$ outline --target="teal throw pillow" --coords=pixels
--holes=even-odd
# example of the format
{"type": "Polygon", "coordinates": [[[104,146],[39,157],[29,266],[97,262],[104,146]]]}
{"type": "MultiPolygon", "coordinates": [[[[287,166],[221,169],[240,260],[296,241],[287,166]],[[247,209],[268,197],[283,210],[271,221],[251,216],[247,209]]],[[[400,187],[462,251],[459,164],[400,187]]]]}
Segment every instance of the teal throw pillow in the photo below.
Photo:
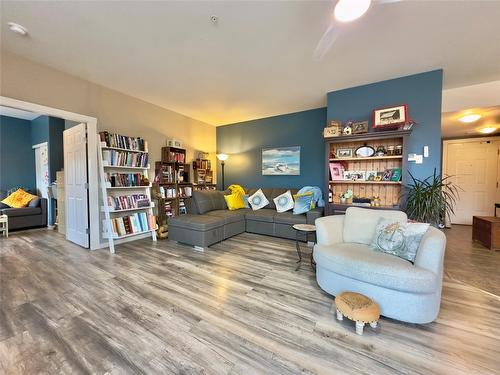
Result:
{"type": "Polygon", "coordinates": [[[311,193],[304,193],[306,194],[294,195],[295,201],[293,210],[293,214],[302,214],[306,213],[312,208],[313,200],[313,194],[311,193]]]}

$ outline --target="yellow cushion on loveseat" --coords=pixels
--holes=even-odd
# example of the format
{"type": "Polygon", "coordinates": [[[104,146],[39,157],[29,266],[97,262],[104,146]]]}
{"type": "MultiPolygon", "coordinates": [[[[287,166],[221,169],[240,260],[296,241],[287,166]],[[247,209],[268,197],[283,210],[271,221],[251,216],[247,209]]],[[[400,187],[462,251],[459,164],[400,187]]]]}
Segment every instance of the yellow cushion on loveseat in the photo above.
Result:
{"type": "Polygon", "coordinates": [[[3,200],[1,202],[13,208],[22,208],[28,206],[31,200],[38,197],[27,192],[22,189],[18,189],[3,200]]]}
{"type": "Polygon", "coordinates": [[[236,210],[244,208],[246,208],[246,206],[242,195],[238,193],[233,193],[235,194],[225,195],[224,197],[226,201],[229,210],[236,210]]]}

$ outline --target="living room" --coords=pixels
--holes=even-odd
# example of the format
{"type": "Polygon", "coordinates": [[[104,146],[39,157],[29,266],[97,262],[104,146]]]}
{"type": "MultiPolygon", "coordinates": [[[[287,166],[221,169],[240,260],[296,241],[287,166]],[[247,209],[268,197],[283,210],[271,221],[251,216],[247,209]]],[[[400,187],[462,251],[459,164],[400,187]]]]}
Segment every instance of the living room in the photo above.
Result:
{"type": "MultiPolygon", "coordinates": [[[[312,2],[141,2],[69,2],[1,1],[0,106],[37,115],[30,121],[1,117],[1,191],[20,187],[36,192],[36,169],[23,181],[27,158],[17,157],[16,150],[30,155],[29,166],[36,166],[34,128],[36,121],[60,121],[56,143],[62,146],[54,173],[64,170],[64,194],[47,211],[47,222],[29,229],[10,227],[9,215],[2,221],[0,243],[0,367],[4,373],[453,373],[497,373],[500,366],[496,341],[500,308],[498,235],[500,102],[499,37],[496,22],[500,3],[481,1],[432,2],[343,0],[312,2]],[[60,233],[47,226],[56,223],[60,208],[70,233],[60,233]],[[30,140],[23,146],[7,137],[22,135],[30,140]]],[[[49,184],[57,179],[50,170],[49,184]]]]}

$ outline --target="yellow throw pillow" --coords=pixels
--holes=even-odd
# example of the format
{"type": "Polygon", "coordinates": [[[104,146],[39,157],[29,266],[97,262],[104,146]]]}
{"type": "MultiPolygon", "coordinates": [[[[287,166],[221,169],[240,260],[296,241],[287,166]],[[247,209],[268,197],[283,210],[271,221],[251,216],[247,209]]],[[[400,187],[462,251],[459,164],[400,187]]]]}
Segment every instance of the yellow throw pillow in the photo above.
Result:
{"type": "Polygon", "coordinates": [[[235,184],[233,184],[229,186],[228,189],[231,193],[232,194],[241,194],[242,196],[245,195],[245,191],[242,186],[235,184]]]}
{"type": "Polygon", "coordinates": [[[18,189],[13,193],[3,200],[1,202],[13,208],[22,208],[28,206],[31,200],[38,197],[27,192],[22,189],[18,189]]]}
{"type": "Polygon", "coordinates": [[[224,197],[226,201],[229,210],[236,210],[241,209],[246,207],[243,197],[241,194],[232,194],[228,195],[225,195],[224,197]]]}

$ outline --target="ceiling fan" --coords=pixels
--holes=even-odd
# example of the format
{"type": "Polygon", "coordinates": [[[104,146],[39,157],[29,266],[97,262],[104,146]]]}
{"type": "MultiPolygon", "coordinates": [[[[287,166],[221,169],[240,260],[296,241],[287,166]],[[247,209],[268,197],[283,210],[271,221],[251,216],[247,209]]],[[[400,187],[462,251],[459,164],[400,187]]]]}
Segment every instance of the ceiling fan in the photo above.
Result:
{"type": "Polygon", "coordinates": [[[343,24],[351,22],[359,18],[367,12],[372,4],[376,5],[381,4],[393,3],[403,1],[401,0],[337,0],[329,25],[318,43],[314,52],[314,59],[318,61],[322,59],[330,49],[335,41],[341,33],[343,28],[343,24]]]}

